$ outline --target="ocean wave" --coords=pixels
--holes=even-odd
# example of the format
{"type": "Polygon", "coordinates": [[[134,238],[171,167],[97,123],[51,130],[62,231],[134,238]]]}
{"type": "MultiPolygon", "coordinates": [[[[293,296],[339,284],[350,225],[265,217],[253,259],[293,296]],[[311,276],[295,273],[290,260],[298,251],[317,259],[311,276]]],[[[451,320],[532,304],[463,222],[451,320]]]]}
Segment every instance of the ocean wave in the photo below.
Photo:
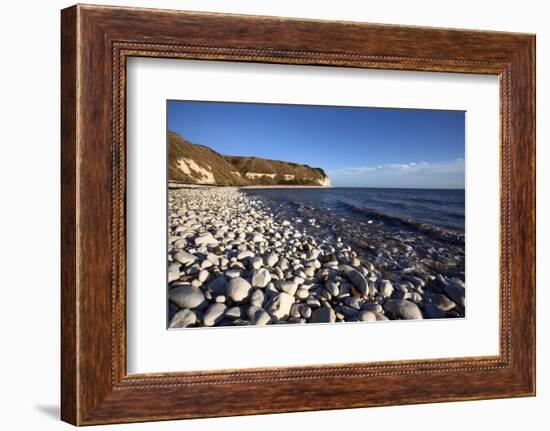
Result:
{"type": "Polygon", "coordinates": [[[464,234],[430,223],[405,217],[388,214],[376,209],[371,209],[348,203],[344,201],[340,201],[339,204],[350,211],[363,215],[366,218],[392,225],[400,225],[420,231],[427,234],[454,240],[464,241],[464,234]]]}

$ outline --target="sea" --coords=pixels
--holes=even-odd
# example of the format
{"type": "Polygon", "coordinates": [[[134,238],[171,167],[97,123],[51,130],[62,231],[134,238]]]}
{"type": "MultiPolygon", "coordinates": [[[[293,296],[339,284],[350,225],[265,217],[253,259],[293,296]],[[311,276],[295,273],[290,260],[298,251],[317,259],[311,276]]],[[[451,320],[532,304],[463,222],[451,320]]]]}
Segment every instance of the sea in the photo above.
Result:
{"type": "Polygon", "coordinates": [[[241,189],[247,194],[260,197],[277,205],[274,206],[308,208],[330,214],[336,217],[344,217],[348,220],[372,220],[387,224],[402,224],[410,228],[432,226],[437,229],[441,229],[463,235],[465,222],[465,191],[461,189],[408,189],[386,188],[346,188],[335,187],[331,188],[257,188],[241,189]]]}

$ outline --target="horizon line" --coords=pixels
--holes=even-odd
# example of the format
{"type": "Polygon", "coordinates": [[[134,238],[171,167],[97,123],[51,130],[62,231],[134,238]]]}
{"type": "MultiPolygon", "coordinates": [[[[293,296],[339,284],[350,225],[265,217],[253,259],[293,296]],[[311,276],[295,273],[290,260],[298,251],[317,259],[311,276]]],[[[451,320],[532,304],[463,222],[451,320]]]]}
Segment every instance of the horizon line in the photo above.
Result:
{"type": "Polygon", "coordinates": [[[400,189],[423,190],[465,190],[465,187],[409,187],[387,186],[331,186],[326,189],[337,188],[362,188],[383,189],[400,189]]]}

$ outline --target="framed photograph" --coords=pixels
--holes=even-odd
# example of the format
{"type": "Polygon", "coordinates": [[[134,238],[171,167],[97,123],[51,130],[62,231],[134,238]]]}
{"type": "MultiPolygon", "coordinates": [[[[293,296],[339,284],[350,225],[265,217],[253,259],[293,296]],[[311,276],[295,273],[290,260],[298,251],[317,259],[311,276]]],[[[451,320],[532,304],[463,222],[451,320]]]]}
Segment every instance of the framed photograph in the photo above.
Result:
{"type": "Polygon", "coordinates": [[[62,347],[62,420],[83,425],[526,396],[535,395],[535,35],[80,5],[62,10],[62,347]]]}

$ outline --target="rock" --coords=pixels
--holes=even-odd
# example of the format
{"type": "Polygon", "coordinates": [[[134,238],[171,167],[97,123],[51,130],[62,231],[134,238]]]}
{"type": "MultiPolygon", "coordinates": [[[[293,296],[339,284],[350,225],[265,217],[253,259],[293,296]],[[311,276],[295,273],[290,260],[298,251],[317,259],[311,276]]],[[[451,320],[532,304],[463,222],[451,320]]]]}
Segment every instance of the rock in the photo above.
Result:
{"type": "Polygon", "coordinates": [[[390,320],[384,314],[376,312],[372,312],[374,313],[377,321],[385,321],[390,320]]]}
{"type": "Polygon", "coordinates": [[[174,316],[180,309],[177,305],[172,302],[168,301],[168,321],[170,322],[173,318],[174,316]]]}
{"type": "Polygon", "coordinates": [[[385,298],[390,298],[394,290],[394,288],[392,284],[389,280],[381,280],[380,284],[379,293],[385,298]]]}
{"type": "Polygon", "coordinates": [[[338,263],[337,262],[337,259],[334,253],[325,254],[322,260],[323,264],[334,262],[338,263]]]}
{"type": "Polygon", "coordinates": [[[232,270],[228,270],[225,272],[225,276],[228,278],[235,278],[240,276],[241,274],[241,270],[235,269],[230,269],[232,270]]]}
{"type": "Polygon", "coordinates": [[[220,261],[220,257],[213,253],[209,253],[206,258],[209,262],[210,261],[213,265],[218,266],[220,261]]]}
{"type": "Polygon", "coordinates": [[[391,299],[386,301],[383,305],[385,311],[392,314],[395,318],[399,318],[409,320],[423,319],[422,314],[418,306],[412,302],[406,300],[400,299],[391,299]]]}
{"type": "Polygon", "coordinates": [[[253,254],[255,253],[250,250],[245,250],[238,253],[237,257],[238,260],[243,260],[247,258],[250,258],[256,256],[253,254]]]}
{"type": "Polygon", "coordinates": [[[315,269],[312,267],[307,267],[303,272],[305,276],[305,277],[302,278],[308,279],[309,278],[313,278],[315,274],[315,269]]]}
{"type": "Polygon", "coordinates": [[[252,294],[250,300],[250,304],[258,307],[262,307],[264,302],[265,296],[262,290],[258,289],[255,289],[252,294]]]}
{"type": "Polygon", "coordinates": [[[328,281],[325,285],[325,287],[327,290],[331,295],[332,296],[338,296],[340,292],[339,289],[339,283],[334,281],[328,281]]]}
{"type": "Polygon", "coordinates": [[[445,285],[444,288],[445,293],[457,304],[463,307],[465,306],[465,288],[460,285],[451,281],[449,284],[445,285]]]}
{"type": "Polygon", "coordinates": [[[243,316],[243,311],[242,307],[236,306],[235,306],[226,310],[225,315],[224,317],[231,320],[241,319],[243,316]]]}
{"type": "Polygon", "coordinates": [[[279,258],[276,253],[271,253],[265,258],[265,262],[267,266],[272,267],[278,262],[279,258]]]}
{"type": "Polygon", "coordinates": [[[259,269],[263,264],[263,259],[259,257],[252,257],[254,258],[250,258],[250,265],[252,269],[259,269]]]}
{"type": "Polygon", "coordinates": [[[253,325],[265,325],[271,322],[271,316],[265,310],[260,307],[252,305],[248,311],[248,316],[250,320],[253,325]]]}
{"type": "Polygon", "coordinates": [[[446,317],[445,312],[434,304],[432,303],[426,303],[428,304],[424,304],[423,310],[425,318],[436,319],[444,318],[446,317]]]}
{"type": "Polygon", "coordinates": [[[306,299],[309,295],[309,290],[304,288],[299,288],[296,293],[295,296],[300,299],[306,299]]]}
{"type": "Polygon", "coordinates": [[[295,295],[298,285],[293,281],[284,281],[280,283],[280,290],[292,296],[295,295]]]}
{"type": "Polygon", "coordinates": [[[275,275],[277,279],[282,280],[284,278],[284,274],[281,268],[277,267],[275,267],[274,270],[275,275]]]}
{"type": "Polygon", "coordinates": [[[348,306],[357,310],[361,309],[361,308],[363,305],[363,301],[362,299],[350,296],[344,299],[344,303],[348,306]]]}
{"type": "Polygon", "coordinates": [[[290,317],[298,318],[301,317],[300,309],[300,305],[302,305],[298,303],[294,303],[291,307],[289,314],[290,317]]]}
{"type": "Polygon", "coordinates": [[[185,328],[191,326],[195,324],[197,320],[197,318],[194,312],[188,309],[182,309],[175,314],[171,320],[169,324],[169,328],[185,328]]]}
{"type": "Polygon", "coordinates": [[[378,293],[378,291],[375,285],[375,282],[368,281],[368,296],[372,298],[373,297],[375,297],[378,293]]]}
{"type": "Polygon", "coordinates": [[[224,303],[226,302],[226,298],[225,295],[219,295],[215,297],[215,302],[218,303],[224,303]]]}
{"type": "Polygon", "coordinates": [[[203,270],[200,271],[197,277],[197,278],[200,282],[204,282],[208,279],[209,275],[209,272],[203,269],[203,270]]]}
{"type": "Polygon", "coordinates": [[[187,239],[183,238],[180,238],[173,242],[173,247],[177,249],[182,249],[186,247],[187,245],[187,239]]]}
{"type": "Polygon", "coordinates": [[[332,300],[332,296],[328,290],[324,289],[323,291],[322,289],[321,296],[322,298],[328,301],[332,300]]]}
{"type": "Polygon", "coordinates": [[[213,266],[214,266],[212,262],[206,259],[204,259],[200,264],[200,268],[201,270],[205,269],[210,268],[213,266]]]}
{"type": "Polygon", "coordinates": [[[317,249],[312,249],[307,255],[307,260],[312,261],[316,261],[320,254],[320,251],[317,249]]]}
{"type": "Polygon", "coordinates": [[[284,271],[288,269],[290,265],[287,259],[283,257],[282,257],[277,264],[277,267],[284,271]]]}
{"type": "Polygon", "coordinates": [[[366,303],[362,305],[362,310],[375,312],[380,313],[382,313],[383,309],[383,308],[380,304],[372,303],[366,303]]]}
{"type": "Polygon", "coordinates": [[[252,237],[252,239],[251,239],[253,243],[261,243],[266,241],[263,235],[259,233],[255,233],[252,237]]]}
{"type": "Polygon", "coordinates": [[[190,264],[194,262],[198,259],[196,256],[185,251],[178,251],[173,255],[173,259],[178,262],[184,265],[190,264]]]}
{"type": "Polygon", "coordinates": [[[245,269],[245,266],[239,261],[235,261],[237,262],[231,262],[230,265],[230,269],[243,270],[245,269]]]}
{"type": "Polygon", "coordinates": [[[209,245],[209,244],[213,245],[217,245],[218,241],[214,238],[212,234],[208,232],[204,233],[202,233],[197,236],[194,241],[195,245],[209,245]]]}
{"type": "Polygon", "coordinates": [[[442,294],[433,294],[432,298],[433,302],[436,306],[444,311],[448,311],[456,307],[456,303],[452,301],[446,296],[442,294]]]}
{"type": "Polygon", "coordinates": [[[336,315],[333,309],[327,306],[324,306],[314,311],[313,312],[311,318],[311,323],[331,323],[336,321],[336,315]]]}
{"type": "Polygon", "coordinates": [[[256,270],[252,273],[252,286],[255,287],[265,288],[267,285],[271,280],[271,275],[267,269],[265,268],[261,268],[256,270]]]}
{"type": "Polygon", "coordinates": [[[296,277],[293,277],[292,281],[299,286],[305,282],[305,279],[299,276],[294,276],[296,277]]]}
{"type": "Polygon", "coordinates": [[[208,284],[208,288],[214,292],[216,294],[220,294],[225,293],[225,289],[227,284],[227,279],[224,275],[220,275],[208,284]]]}
{"type": "Polygon", "coordinates": [[[314,309],[321,307],[321,304],[319,300],[315,298],[308,298],[306,302],[306,304],[312,308],[316,308],[314,309]]]}
{"type": "Polygon", "coordinates": [[[343,314],[351,317],[357,315],[357,314],[359,311],[358,309],[347,306],[342,304],[341,306],[340,304],[340,309],[343,314]]]}
{"type": "Polygon", "coordinates": [[[182,265],[178,262],[173,262],[168,265],[168,272],[180,272],[181,267],[182,265]]]}
{"type": "Polygon", "coordinates": [[[411,296],[411,300],[417,304],[423,302],[423,298],[421,294],[418,292],[412,292],[411,296]]]}
{"type": "Polygon", "coordinates": [[[220,322],[223,318],[227,307],[221,303],[216,303],[209,306],[204,314],[203,319],[203,324],[206,326],[213,326],[220,322]]]}
{"type": "Polygon", "coordinates": [[[311,317],[312,313],[312,309],[308,306],[305,304],[301,304],[300,311],[302,318],[308,319],[311,317]]]}
{"type": "Polygon", "coordinates": [[[358,320],[361,321],[368,321],[370,322],[375,321],[377,320],[376,315],[374,312],[370,311],[362,310],[364,311],[359,312],[358,316],[358,320]]]}
{"type": "Polygon", "coordinates": [[[279,320],[287,319],[289,317],[290,309],[294,301],[293,297],[287,293],[281,292],[270,300],[266,308],[269,313],[275,318],[279,320]]]}
{"type": "Polygon", "coordinates": [[[201,305],[205,300],[204,294],[201,289],[195,287],[187,286],[181,286],[170,289],[168,294],[169,300],[173,302],[181,308],[195,308],[201,305]]]}
{"type": "Polygon", "coordinates": [[[367,281],[363,275],[358,271],[352,267],[348,265],[340,265],[340,269],[343,273],[351,282],[356,289],[363,295],[368,295],[368,286],[367,281]]]}
{"type": "Polygon", "coordinates": [[[180,271],[169,271],[168,274],[168,283],[177,280],[181,277],[181,275],[180,271]]]}
{"type": "Polygon", "coordinates": [[[339,296],[340,298],[347,297],[350,295],[351,291],[351,284],[350,284],[346,282],[342,282],[339,286],[339,296]]]}
{"type": "Polygon", "coordinates": [[[230,279],[226,286],[226,294],[229,298],[235,302],[241,302],[247,298],[249,294],[252,287],[248,281],[240,277],[235,277],[237,278],[230,279]]]}

